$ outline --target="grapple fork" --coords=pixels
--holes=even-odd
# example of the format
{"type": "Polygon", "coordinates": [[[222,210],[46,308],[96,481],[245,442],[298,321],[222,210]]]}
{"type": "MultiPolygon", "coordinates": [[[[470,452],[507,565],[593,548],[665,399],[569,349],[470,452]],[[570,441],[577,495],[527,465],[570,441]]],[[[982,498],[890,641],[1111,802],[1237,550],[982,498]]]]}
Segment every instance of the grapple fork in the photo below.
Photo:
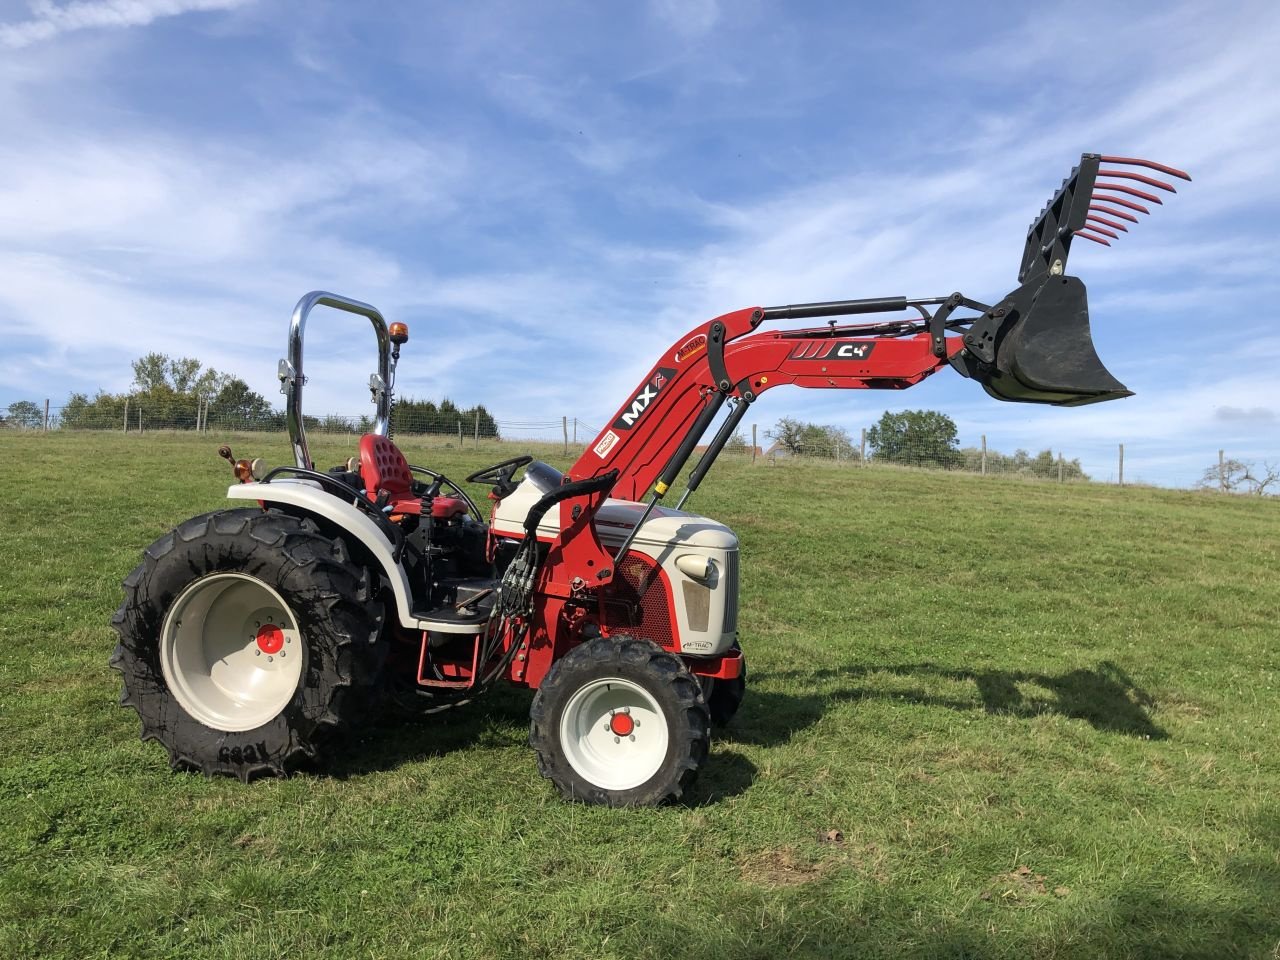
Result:
{"type": "Polygon", "coordinates": [[[1086,288],[1079,279],[1064,274],[1072,240],[1077,236],[1108,247],[1131,232],[1120,220],[1136,225],[1151,209],[1127,196],[1162,205],[1159,195],[1127,184],[1138,183],[1153,190],[1176,193],[1173,183],[1132,169],[1138,167],[1175,179],[1190,180],[1190,176],[1179,169],[1144,159],[1086,153],[1029,228],[1018,278],[1020,285],[974,324],[964,338],[965,350],[952,360],[958,371],[979,381],[992,396],[1004,400],[1064,405],[1079,405],[1130,396],[1131,392],[1110,374],[1096,353],[1091,335],[1086,288]]]}

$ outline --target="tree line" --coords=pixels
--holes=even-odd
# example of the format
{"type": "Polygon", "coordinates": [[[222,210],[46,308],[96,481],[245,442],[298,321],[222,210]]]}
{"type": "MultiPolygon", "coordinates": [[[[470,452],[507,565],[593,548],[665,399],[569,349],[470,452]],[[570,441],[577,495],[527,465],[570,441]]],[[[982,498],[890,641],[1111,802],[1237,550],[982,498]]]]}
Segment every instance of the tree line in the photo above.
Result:
{"type": "MultiPolygon", "coordinates": [[[[131,421],[141,409],[146,423],[170,429],[195,429],[201,417],[222,429],[249,430],[284,429],[285,416],[238,376],[218,371],[191,357],[174,358],[154,351],[132,362],[133,379],[130,391],[114,394],[100,389],[92,398],[82,392],[72,392],[60,411],[58,424],[61,429],[122,429],[128,409],[131,421]]],[[[467,436],[499,438],[497,423],[482,404],[462,409],[446,398],[439,403],[411,398],[395,403],[392,413],[393,428],[406,433],[457,434],[460,425],[467,436]]],[[[305,427],[316,430],[366,433],[373,427],[373,417],[304,416],[305,427]]],[[[28,400],[10,404],[6,414],[0,414],[0,426],[33,429],[43,426],[44,410],[28,400]]]]}
{"type": "MultiPolygon", "coordinates": [[[[886,412],[867,432],[868,459],[876,462],[980,472],[984,455],[980,448],[959,446],[957,424],[946,414],[930,410],[908,410],[897,413],[886,412]]],[[[765,436],[788,454],[859,462],[862,457],[861,444],[853,442],[846,430],[835,426],[810,423],[787,417],[780,420],[765,436]]],[[[1050,448],[1033,455],[1019,448],[1011,455],[988,449],[985,454],[986,470],[993,473],[1016,474],[1057,479],[1060,468],[1063,479],[1089,480],[1077,459],[1059,461],[1050,448]]]]}

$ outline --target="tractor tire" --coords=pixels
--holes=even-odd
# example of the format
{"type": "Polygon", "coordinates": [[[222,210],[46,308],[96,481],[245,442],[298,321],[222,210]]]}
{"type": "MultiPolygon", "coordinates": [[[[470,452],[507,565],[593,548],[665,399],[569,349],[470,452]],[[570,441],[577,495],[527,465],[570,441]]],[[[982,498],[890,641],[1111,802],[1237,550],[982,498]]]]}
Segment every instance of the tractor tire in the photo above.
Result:
{"type": "Polygon", "coordinates": [[[555,663],[539,687],[532,704],[529,743],[536,753],[540,775],[552,781],[566,799],[610,807],[653,806],[678,800],[694,780],[709,751],[710,718],[698,681],[681,660],[650,641],[623,635],[596,638],[579,645],[555,663]]]}
{"type": "MultiPolygon", "coordinates": [[[[745,697],[747,676],[747,664],[744,656],[740,676],[731,680],[706,678],[702,681],[704,697],[707,703],[712,724],[714,728],[722,727],[728,724],[737,713],[745,697]]],[[[735,640],[732,649],[737,650],[741,648],[735,640]]]]}
{"type": "Polygon", "coordinates": [[[138,711],[143,741],[156,740],[168,750],[171,767],[249,780],[265,776],[283,776],[320,757],[323,746],[365,710],[364,694],[376,683],[387,648],[382,632],[384,612],[371,571],[353,562],[342,539],[323,536],[313,520],[253,508],[213,512],[187,521],[152,544],[124,583],[125,599],[111,622],[120,638],[110,664],[124,675],[121,703],[138,711]]]}

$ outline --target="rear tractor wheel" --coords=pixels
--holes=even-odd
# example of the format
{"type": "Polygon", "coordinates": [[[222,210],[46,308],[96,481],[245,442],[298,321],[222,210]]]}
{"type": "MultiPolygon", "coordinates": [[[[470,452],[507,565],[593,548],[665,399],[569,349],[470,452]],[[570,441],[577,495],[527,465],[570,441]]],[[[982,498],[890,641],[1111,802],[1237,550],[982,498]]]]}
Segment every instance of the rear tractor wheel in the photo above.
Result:
{"type": "Polygon", "coordinates": [[[710,721],[698,682],[680,659],[648,640],[620,636],[596,638],[575,648],[558,661],[541,684],[532,704],[529,743],[537,753],[539,770],[568,799],[606,806],[649,806],[677,800],[692,783],[708,753],[710,721]]]}
{"type": "Polygon", "coordinates": [[[120,639],[111,664],[124,675],[121,702],[139,712],[143,740],[157,740],[168,750],[171,766],[250,779],[257,776],[284,775],[318,756],[326,740],[357,718],[366,692],[377,678],[386,646],[381,638],[383,613],[370,572],[352,562],[343,541],[324,537],[312,521],[258,510],[228,510],[191,519],[146,549],[143,563],[124,580],[125,600],[112,621],[120,639]]]}

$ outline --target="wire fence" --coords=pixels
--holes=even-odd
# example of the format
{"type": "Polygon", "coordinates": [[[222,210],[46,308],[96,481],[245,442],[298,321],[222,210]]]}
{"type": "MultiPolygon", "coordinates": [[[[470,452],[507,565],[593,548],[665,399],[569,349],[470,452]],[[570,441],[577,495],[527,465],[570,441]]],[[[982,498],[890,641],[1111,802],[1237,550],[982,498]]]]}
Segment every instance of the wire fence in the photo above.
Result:
{"type": "MultiPolygon", "coordinates": [[[[1034,451],[988,443],[987,435],[965,438],[931,436],[877,437],[873,426],[854,435],[838,429],[809,427],[803,434],[791,435],[772,426],[743,428],[724,448],[723,458],[765,466],[818,462],[853,468],[874,466],[948,471],[1066,483],[1146,484],[1131,469],[1126,475],[1125,444],[1117,444],[1106,463],[1092,450],[1089,471],[1073,453],[1051,446],[1034,451]]],[[[229,414],[199,403],[147,404],[124,400],[114,409],[56,406],[21,400],[0,411],[0,430],[28,432],[108,431],[127,436],[160,431],[211,434],[284,431],[284,412],[267,409],[229,414]]],[[[444,447],[531,443],[559,446],[564,455],[578,452],[598,436],[601,428],[575,416],[496,420],[486,412],[468,411],[425,414],[420,408],[395,407],[391,418],[394,435],[444,447]]],[[[1189,486],[1228,492],[1280,494],[1280,464],[1242,462],[1219,450],[1206,456],[1204,473],[1189,486]]],[[[372,430],[373,419],[365,415],[330,414],[304,418],[308,435],[357,437],[372,430]]],[[[706,450],[705,445],[696,449],[691,464],[706,450]]]]}

